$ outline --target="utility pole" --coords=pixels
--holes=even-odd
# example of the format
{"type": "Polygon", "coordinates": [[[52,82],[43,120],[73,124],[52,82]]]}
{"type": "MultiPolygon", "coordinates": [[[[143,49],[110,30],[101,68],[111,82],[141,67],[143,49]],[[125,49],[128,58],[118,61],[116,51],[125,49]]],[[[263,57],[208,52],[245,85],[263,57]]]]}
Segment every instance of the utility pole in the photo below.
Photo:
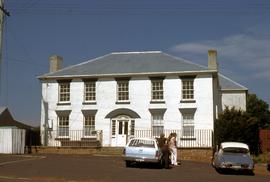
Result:
{"type": "Polygon", "coordinates": [[[2,52],[3,38],[3,32],[4,20],[5,16],[10,16],[10,14],[4,7],[4,3],[3,1],[5,0],[0,0],[0,97],[1,99],[2,85],[2,54],[3,50],[2,52]]]}

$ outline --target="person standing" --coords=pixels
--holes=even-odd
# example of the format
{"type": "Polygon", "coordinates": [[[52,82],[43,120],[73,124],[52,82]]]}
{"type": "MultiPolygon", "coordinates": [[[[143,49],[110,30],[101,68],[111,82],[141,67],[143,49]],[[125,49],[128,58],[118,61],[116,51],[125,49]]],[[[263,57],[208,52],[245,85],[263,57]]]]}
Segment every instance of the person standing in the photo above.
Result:
{"type": "Polygon", "coordinates": [[[160,135],[160,138],[157,139],[158,143],[158,147],[161,149],[162,155],[162,163],[163,163],[165,168],[168,169],[170,168],[169,163],[169,148],[167,143],[167,139],[166,139],[164,134],[162,132],[160,135]]]}
{"type": "Polygon", "coordinates": [[[169,147],[171,151],[171,164],[174,165],[178,165],[177,160],[177,148],[176,135],[177,137],[176,133],[171,133],[169,139],[169,147]]]}

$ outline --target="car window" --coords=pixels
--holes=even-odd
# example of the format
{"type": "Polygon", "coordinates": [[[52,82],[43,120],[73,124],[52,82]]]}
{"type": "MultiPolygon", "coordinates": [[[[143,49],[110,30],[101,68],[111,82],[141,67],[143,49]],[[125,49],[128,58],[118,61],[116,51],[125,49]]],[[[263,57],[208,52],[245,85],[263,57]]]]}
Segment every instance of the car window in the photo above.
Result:
{"type": "Polygon", "coordinates": [[[228,148],[224,148],[223,151],[225,153],[246,153],[244,154],[249,153],[249,150],[245,148],[241,148],[231,147],[226,147],[228,148]]]}
{"type": "Polygon", "coordinates": [[[155,144],[154,141],[149,140],[137,139],[133,139],[129,144],[129,146],[134,147],[142,147],[151,148],[155,148],[155,144]]]}

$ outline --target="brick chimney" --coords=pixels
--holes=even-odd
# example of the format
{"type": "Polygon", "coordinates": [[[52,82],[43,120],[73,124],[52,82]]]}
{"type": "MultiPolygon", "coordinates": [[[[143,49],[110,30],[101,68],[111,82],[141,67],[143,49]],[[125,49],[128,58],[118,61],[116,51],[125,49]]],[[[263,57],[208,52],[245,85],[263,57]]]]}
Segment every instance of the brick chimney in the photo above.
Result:
{"type": "Polygon", "coordinates": [[[208,50],[208,69],[214,70],[218,70],[217,54],[217,51],[215,50],[208,50]]]}
{"type": "Polygon", "coordinates": [[[54,72],[60,70],[62,67],[63,58],[57,55],[51,55],[53,56],[49,57],[50,63],[50,72],[54,72]]]}

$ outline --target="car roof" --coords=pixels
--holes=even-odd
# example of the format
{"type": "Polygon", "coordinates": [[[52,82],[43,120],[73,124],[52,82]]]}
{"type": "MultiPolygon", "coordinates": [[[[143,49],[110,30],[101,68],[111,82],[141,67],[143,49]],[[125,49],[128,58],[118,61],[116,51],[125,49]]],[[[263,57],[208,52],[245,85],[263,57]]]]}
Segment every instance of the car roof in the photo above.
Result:
{"type": "Polygon", "coordinates": [[[239,142],[223,142],[222,144],[221,142],[221,147],[222,149],[227,148],[244,148],[249,150],[249,148],[247,144],[239,142]]]}
{"type": "Polygon", "coordinates": [[[131,140],[137,139],[138,140],[152,140],[156,141],[156,139],[152,138],[143,138],[138,137],[130,139],[131,140]]]}

